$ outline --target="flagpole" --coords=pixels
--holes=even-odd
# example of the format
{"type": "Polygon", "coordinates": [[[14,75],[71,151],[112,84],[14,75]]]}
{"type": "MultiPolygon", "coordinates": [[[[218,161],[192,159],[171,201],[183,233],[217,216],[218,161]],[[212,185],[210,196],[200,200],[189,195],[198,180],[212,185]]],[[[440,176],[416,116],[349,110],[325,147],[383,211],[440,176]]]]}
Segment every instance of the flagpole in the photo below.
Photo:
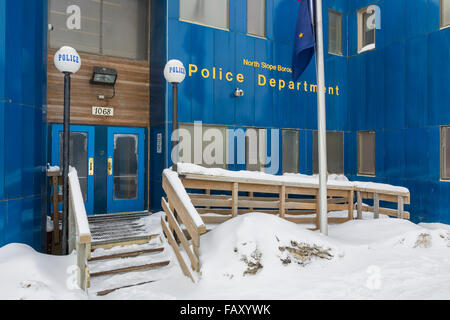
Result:
{"type": "Polygon", "coordinates": [[[318,84],[317,104],[318,114],[318,144],[319,166],[319,202],[320,224],[320,232],[325,235],[328,235],[327,199],[327,165],[326,142],[326,122],[325,99],[325,85],[324,62],[323,39],[322,0],[316,0],[316,8],[315,12],[316,18],[316,68],[318,84]]]}

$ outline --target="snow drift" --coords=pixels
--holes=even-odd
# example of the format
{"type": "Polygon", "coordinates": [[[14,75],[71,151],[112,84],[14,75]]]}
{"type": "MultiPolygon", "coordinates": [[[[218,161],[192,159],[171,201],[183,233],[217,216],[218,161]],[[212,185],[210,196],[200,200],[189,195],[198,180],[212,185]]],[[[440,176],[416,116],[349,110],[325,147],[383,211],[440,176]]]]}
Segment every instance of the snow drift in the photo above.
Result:
{"type": "Polygon", "coordinates": [[[73,286],[75,274],[72,272],[76,263],[76,255],[62,256],[56,256],[41,254],[37,252],[32,248],[26,245],[17,243],[4,246],[0,248],[0,300],[7,299],[33,300],[74,299],[86,299],[87,297],[84,292],[78,289],[73,286]]]}
{"type": "Polygon", "coordinates": [[[308,230],[291,222],[282,219],[274,215],[259,213],[249,213],[229,220],[201,238],[200,257],[202,264],[202,279],[220,277],[237,278],[257,276],[270,277],[274,274],[279,274],[287,271],[296,272],[311,264],[324,263],[343,256],[343,251],[330,242],[323,236],[308,230]]]}

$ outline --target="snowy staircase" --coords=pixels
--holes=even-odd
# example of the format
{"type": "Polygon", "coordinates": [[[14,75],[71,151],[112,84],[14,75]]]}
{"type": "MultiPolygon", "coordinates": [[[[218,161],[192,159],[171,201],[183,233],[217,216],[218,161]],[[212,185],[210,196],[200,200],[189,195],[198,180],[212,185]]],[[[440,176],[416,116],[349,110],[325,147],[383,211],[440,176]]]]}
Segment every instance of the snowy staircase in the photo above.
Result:
{"type": "Polygon", "coordinates": [[[100,215],[88,217],[92,234],[91,253],[88,263],[90,278],[90,290],[99,296],[103,296],[118,290],[150,283],[168,277],[173,264],[171,254],[164,237],[154,230],[149,230],[149,221],[150,215],[146,213],[135,213],[131,214],[100,215]]]}

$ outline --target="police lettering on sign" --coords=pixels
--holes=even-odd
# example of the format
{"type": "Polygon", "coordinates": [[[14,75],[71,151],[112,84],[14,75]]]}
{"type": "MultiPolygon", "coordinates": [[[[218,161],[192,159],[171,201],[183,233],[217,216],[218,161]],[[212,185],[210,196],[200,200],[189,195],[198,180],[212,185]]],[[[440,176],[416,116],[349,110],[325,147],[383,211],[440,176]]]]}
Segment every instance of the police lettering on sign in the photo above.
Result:
{"type": "Polygon", "coordinates": [[[79,55],[75,49],[67,46],[63,46],[55,53],[54,60],[55,67],[61,72],[64,73],[68,72],[69,73],[76,73],[80,69],[81,65],[81,59],[79,55]]]}
{"type": "Polygon", "coordinates": [[[185,67],[181,61],[174,59],[168,61],[165,67],[164,72],[164,76],[166,80],[170,83],[180,83],[185,79],[186,73],[185,67]]]}

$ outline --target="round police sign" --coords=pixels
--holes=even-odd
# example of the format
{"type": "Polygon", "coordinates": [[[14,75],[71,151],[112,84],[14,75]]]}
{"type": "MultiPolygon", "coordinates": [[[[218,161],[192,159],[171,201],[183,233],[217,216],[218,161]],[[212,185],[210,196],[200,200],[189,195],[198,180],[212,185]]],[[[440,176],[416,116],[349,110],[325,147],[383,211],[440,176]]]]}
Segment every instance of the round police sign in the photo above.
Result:
{"type": "Polygon", "coordinates": [[[54,59],[54,63],[56,67],[60,72],[65,73],[65,72],[72,73],[76,73],[80,69],[81,65],[81,59],[79,55],[75,49],[67,46],[62,46],[55,54],[54,59]]]}
{"type": "Polygon", "coordinates": [[[164,71],[164,75],[166,80],[171,83],[180,83],[185,79],[186,73],[185,67],[181,61],[175,59],[171,59],[173,60],[168,61],[165,67],[164,71]]]}

